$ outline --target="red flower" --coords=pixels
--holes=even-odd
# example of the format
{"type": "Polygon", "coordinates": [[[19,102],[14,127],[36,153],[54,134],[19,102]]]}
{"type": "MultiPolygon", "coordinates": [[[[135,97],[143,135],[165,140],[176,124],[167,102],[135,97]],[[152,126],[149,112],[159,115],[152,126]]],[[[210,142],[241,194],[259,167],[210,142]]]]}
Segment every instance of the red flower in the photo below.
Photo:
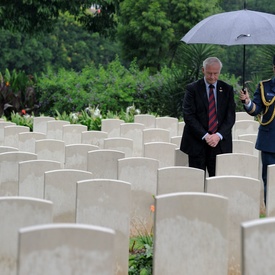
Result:
{"type": "Polygon", "coordinates": [[[22,109],[21,112],[22,115],[25,115],[26,114],[26,110],[24,109],[22,109]]]}

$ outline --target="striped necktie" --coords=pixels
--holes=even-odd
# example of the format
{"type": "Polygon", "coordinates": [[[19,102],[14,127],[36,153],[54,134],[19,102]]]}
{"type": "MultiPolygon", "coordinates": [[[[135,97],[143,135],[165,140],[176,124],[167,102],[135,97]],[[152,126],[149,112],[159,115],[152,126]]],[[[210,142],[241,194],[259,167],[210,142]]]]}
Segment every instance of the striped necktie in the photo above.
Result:
{"type": "Polygon", "coordinates": [[[211,83],[211,85],[209,85],[209,115],[208,132],[211,134],[215,133],[217,130],[217,120],[216,107],[214,94],[213,89],[214,91],[214,87],[211,83]]]}

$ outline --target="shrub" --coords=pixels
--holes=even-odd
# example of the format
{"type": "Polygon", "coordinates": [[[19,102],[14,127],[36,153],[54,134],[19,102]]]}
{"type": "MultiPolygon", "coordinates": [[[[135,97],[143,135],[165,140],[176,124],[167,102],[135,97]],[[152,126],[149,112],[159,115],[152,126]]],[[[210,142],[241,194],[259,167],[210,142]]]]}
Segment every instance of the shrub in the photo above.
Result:
{"type": "MultiPolygon", "coordinates": [[[[165,67],[159,72],[153,75],[150,74],[149,69],[140,70],[134,60],[131,64],[128,69],[122,65],[117,56],[114,61],[110,62],[107,67],[91,65],[84,68],[81,72],[69,71],[60,68],[56,73],[53,69],[48,69],[46,74],[44,74],[36,80],[35,87],[36,96],[39,104],[39,113],[50,116],[54,116],[57,109],[60,114],[80,113],[90,106],[98,106],[103,115],[122,113],[127,107],[132,106],[140,110],[141,113],[150,113],[162,116],[166,116],[182,118],[182,106],[185,86],[190,80],[190,74],[186,68],[181,68],[173,66],[171,68],[165,67]]],[[[237,111],[243,110],[238,95],[240,88],[238,84],[239,79],[233,76],[221,75],[222,79],[233,85],[236,91],[236,95],[237,111]]],[[[24,109],[25,103],[21,101],[22,109],[24,109]]],[[[17,79],[20,79],[21,74],[17,74],[17,79]]],[[[20,83],[13,81],[12,85],[20,83]]],[[[87,116],[82,119],[87,120],[87,116]]],[[[90,120],[89,124],[93,124],[90,120]]]]}
{"type": "Polygon", "coordinates": [[[143,113],[157,113],[160,115],[166,115],[175,116],[179,114],[178,107],[173,107],[179,105],[183,96],[183,89],[184,85],[179,85],[182,75],[174,69],[165,68],[160,72],[154,75],[150,75],[149,70],[140,71],[134,60],[128,69],[121,64],[118,58],[107,65],[107,69],[100,65],[97,69],[94,65],[84,68],[81,72],[67,71],[61,68],[56,74],[53,70],[49,69],[47,73],[41,76],[37,84],[37,92],[40,104],[40,112],[52,116],[56,109],[61,113],[79,112],[89,106],[98,106],[102,112],[106,114],[109,112],[117,113],[133,105],[143,113]]]}
{"type": "Polygon", "coordinates": [[[83,85],[81,79],[81,74],[73,71],[68,71],[61,69],[56,73],[52,70],[49,69],[48,72],[40,77],[37,84],[37,92],[40,104],[40,112],[51,116],[55,115],[55,110],[59,110],[60,113],[66,112],[67,113],[80,111],[84,109],[90,101],[90,95],[84,90],[83,85]]]}

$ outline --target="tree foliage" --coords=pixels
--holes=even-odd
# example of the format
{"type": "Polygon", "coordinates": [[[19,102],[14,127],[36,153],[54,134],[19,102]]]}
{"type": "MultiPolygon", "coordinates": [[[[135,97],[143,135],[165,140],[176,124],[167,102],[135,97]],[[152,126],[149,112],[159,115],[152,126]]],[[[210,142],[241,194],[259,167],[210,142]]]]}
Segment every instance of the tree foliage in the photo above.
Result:
{"type": "Polygon", "coordinates": [[[169,42],[175,37],[169,20],[166,15],[166,11],[168,7],[168,4],[166,0],[157,1],[147,0],[126,0],[121,3],[120,22],[118,29],[118,36],[122,45],[123,53],[123,58],[130,61],[137,57],[140,68],[148,67],[153,69],[154,68],[159,70],[165,59],[167,51],[169,50],[169,42]]]}
{"type": "Polygon", "coordinates": [[[67,12],[74,16],[77,20],[81,22],[89,29],[94,31],[101,30],[107,32],[109,28],[113,28],[115,24],[114,14],[119,0],[107,0],[109,1],[100,0],[96,1],[101,11],[92,14],[88,11],[93,3],[89,0],[9,0],[0,0],[0,24],[4,29],[8,29],[15,32],[27,33],[31,34],[47,32],[51,32],[60,15],[61,14],[67,12]]]}
{"type": "Polygon", "coordinates": [[[78,16],[78,20],[88,31],[93,32],[97,32],[106,37],[110,37],[115,38],[116,29],[118,21],[117,16],[119,13],[119,4],[122,0],[96,0],[96,4],[91,5],[97,10],[94,13],[91,9],[87,12],[83,12],[78,16]]]}
{"type": "MultiPolygon", "coordinates": [[[[242,75],[242,46],[231,47],[196,45],[185,45],[179,41],[193,26],[206,17],[224,11],[243,9],[244,0],[211,0],[204,2],[196,0],[99,0],[94,3],[87,0],[0,0],[0,22],[3,29],[0,33],[0,71],[17,69],[31,74],[43,72],[43,84],[40,91],[43,104],[50,102],[44,109],[62,108],[69,111],[79,110],[88,102],[96,102],[106,109],[111,108],[115,110],[132,103],[139,104],[145,110],[156,111],[160,113],[176,116],[180,114],[183,91],[185,84],[201,76],[201,65],[204,58],[210,55],[217,55],[224,64],[223,73],[227,73],[234,81],[242,75]],[[116,53],[120,56],[121,64],[112,63],[116,53]],[[138,66],[133,69],[133,59],[138,66]],[[135,71],[145,69],[139,74],[135,71]],[[83,27],[89,30],[84,32],[83,27]],[[72,101],[73,96],[78,97],[72,101]],[[131,69],[136,72],[131,74],[131,69]],[[68,89],[62,90],[62,86],[68,89]]],[[[275,51],[274,47],[267,48],[263,46],[248,46],[246,50],[246,81],[252,85],[260,76],[264,79],[272,75],[271,59],[275,51]]],[[[248,9],[275,13],[275,3],[265,0],[246,0],[248,9]]]]}
{"type": "Polygon", "coordinates": [[[90,33],[84,29],[76,22],[72,16],[66,13],[60,16],[51,33],[46,33],[45,35],[33,36],[17,32],[13,33],[8,30],[4,30],[0,31],[0,53],[1,57],[0,62],[0,72],[4,72],[5,69],[14,70],[12,69],[22,70],[29,74],[46,72],[48,66],[56,70],[59,68],[71,69],[79,71],[86,66],[92,63],[105,65],[114,59],[116,54],[119,52],[118,44],[107,38],[102,37],[97,33],[90,33]]]}
{"type": "Polygon", "coordinates": [[[169,64],[169,62],[174,56],[178,46],[180,45],[180,40],[185,33],[194,25],[206,16],[215,13],[218,9],[218,0],[212,0],[205,2],[194,0],[190,1],[186,0],[176,1],[178,0],[124,0],[120,5],[120,10],[118,32],[118,38],[122,45],[123,57],[127,60],[133,60],[136,56],[140,68],[149,67],[154,71],[160,70],[161,66],[169,64]]]}
{"type": "Polygon", "coordinates": [[[237,10],[240,10],[244,8],[257,11],[270,13],[275,14],[275,3],[274,1],[266,0],[222,0],[220,4],[222,8],[225,12],[237,10]]]}
{"type": "Polygon", "coordinates": [[[183,96],[183,88],[186,83],[180,83],[180,79],[182,79],[181,72],[176,69],[165,68],[154,75],[151,75],[148,69],[140,71],[135,61],[131,63],[129,69],[122,65],[118,58],[109,63],[107,67],[99,66],[92,65],[83,69],[82,72],[77,72],[61,69],[57,72],[50,70],[39,78],[37,85],[38,97],[40,104],[40,112],[49,115],[54,115],[57,109],[61,113],[79,112],[90,106],[99,108],[105,114],[109,111],[114,113],[124,110],[133,105],[144,113],[156,113],[159,115],[181,116],[181,100],[183,96]]]}

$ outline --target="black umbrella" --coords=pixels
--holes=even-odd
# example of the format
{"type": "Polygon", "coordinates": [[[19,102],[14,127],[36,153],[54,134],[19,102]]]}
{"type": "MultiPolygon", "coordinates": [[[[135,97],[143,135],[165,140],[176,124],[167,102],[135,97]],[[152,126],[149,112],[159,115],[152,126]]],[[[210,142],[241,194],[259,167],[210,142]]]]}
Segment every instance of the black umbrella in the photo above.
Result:
{"type": "Polygon", "coordinates": [[[244,9],[242,10],[221,13],[210,16],[201,21],[192,28],[181,40],[182,41],[188,44],[210,44],[225,45],[229,46],[234,45],[243,45],[243,90],[245,85],[245,45],[275,45],[275,15],[267,13],[244,9]]]}

